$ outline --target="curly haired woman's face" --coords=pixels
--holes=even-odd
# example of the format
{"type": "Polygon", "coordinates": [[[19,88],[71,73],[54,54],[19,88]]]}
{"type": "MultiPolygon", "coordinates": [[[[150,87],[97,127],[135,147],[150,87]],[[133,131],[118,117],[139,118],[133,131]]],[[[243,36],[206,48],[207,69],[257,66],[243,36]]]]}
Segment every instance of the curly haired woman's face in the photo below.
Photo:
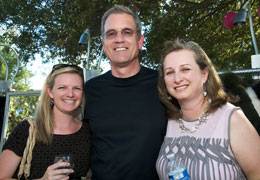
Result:
{"type": "Polygon", "coordinates": [[[198,97],[199,96],[203,96],[203,84],[207,79],[208,73],[209,72],[200,70],[199,66],[198,65],[195,60],[195,57],[193,52],[189,50],[180,50],[169,53],[167,56],[166,55],[163,66],[164,70],[164,78],[167,89],[169,93],[179,101],[187,100],[191,100],[198,97]]]}

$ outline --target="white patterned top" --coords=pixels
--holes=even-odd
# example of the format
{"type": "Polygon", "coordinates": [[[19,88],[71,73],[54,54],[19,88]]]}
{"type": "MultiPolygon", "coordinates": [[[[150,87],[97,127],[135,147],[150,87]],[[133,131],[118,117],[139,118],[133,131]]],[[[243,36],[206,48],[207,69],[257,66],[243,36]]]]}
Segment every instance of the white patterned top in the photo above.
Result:
{"type": "MultiPolygon", "coordinates": [[[[185,132],[180,129],[178,121],[170,119],[168,122],[167,132],[158,157],[156,165],[157,172],[161,180],[168,180],[167,160],[166,156],[173,153],[175,157],[176,164],[181,164],[186,167],[192,180],[241,180],[245,180],[246,178],[235,158],[232,152],[230,144],[230,117],[234,110],[239,109],[232,104],[228,103],[218,109],[213,113],[209,114],[207,122],[201,125],[197,131],[193,133],[185,132]]],[[[198,122],[185,122],[185,126],[191,126],[198,122]]]]}

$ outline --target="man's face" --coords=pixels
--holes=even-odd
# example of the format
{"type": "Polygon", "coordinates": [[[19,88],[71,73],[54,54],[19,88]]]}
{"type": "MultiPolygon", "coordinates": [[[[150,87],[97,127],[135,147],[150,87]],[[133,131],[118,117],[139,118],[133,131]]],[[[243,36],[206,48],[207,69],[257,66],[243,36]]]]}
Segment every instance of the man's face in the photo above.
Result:
{"type": "Polygon", "coordinates": [[[136,30],[136,26],[133,17],[129,15],[124,13],[119,13],[121,14],[111,14],[107,19],[104,26],[103,43],[103,48],[105,53],[110,60],[111,66],[122,67],[126,66],[130,64],[134,61],[138,61],[138,54],[143,44],[143,36],[138,36],[136,30]]]}

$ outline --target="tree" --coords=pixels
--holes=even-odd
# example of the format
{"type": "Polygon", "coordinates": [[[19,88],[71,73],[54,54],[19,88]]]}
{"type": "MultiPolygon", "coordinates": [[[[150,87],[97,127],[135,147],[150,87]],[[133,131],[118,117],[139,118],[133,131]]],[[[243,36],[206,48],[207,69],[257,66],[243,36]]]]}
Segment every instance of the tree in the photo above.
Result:
{"type": "MultiPolygon", "coordinates": [[[[178,37],[182,37],[194,40],[200,44],[206,51],[220,70],[242,68],[250,68],[250,56],[253,52],[251,42],[248,23],[243,26],[228,30],[223,28],[223,18],[226,13],[231,10],[235,11],[240,8],[240,1],[228,0],[174,0],[170,1],[164,0],[145,0],[141,1],[137,0],[91,0],[87,1],[81,0],[67,1],[69,0],[51,1],[45,0],[21,1],[17,4],[17,0],[2,0],[0,6],[0,20],[2,25],[9,29],[14,29],[13,32],[5,33],[4,36],[9,37],[14,44],[20,49],[25,62],[32,58],[34,53],[40,52],[46,61],[59,57],[64,62],[72,62],[78,64],[86,59],[81,55],[86,53],[86,49],[78,47],[78,41],[81,34],[86,28],[89,28],[92,36],[91,61],[96,60],[100,52],[100,22],[102,14],[110,7],[114,4],[123,4],[129,6],[139,13],[145,28],[144,31],[146,37],[145,46],[143,53],[143,63],[152,66],[156,66],[160,58],[160,54],[164,41],[178,37]]],[[[259,29],[259,19],[255,11],[252,11],[255,23],[255,29],[259,29]]],[[[252,10],[256,9],[259,4],[259,1],[252,1],[252,10]]],[[[259,44],[259,30],[257,30],[256,35],[259,44]]]]}
{"type": "MultiPolygon", "coordinates": [[[[32,75],[28,70],[24,68],[20,68],[18,72],[15,72],[15,68],[17,60],[17,56],[16,55],[10,47],[9,45],[1,43],[1,39],[0,42],[0,50],[1,58],[0,65],[1,69],[0,78],[3,82],[6,78],[7,69],[6,65],[7,64],[9,68],[9,72],[7,78],[7,80],[11,82],[12,84],[11,89],[6,91],[4,94],[0,94],[2,96],[6,96],[8,92],[9,93],[14,92],[12,93],[21,91],[24,92],[29,90],[29,85],[28,80],[32,75]],[[3,63],[5,60],[6,64],[4,63],[3,63]]],[[[37,104],[38,97],[36,96],[10,96],[9,114],[8,119],[7,136],[17,124],[19,122],[33,115],[37,104]]]]}
{"type": "Polygon", "coordinates": [[[191,39],[199,43],[217,66],[219,70],[223,70],[241,68],[250,68],[250,54],[252,54],[252,50],[248,25],[246,26],[234,28],[232,31],[224,29],[223,24],[223,18],[226,12],[236,9],[236,3],[232,0],[209,1],[206,0],[201,3],[178,1],[172,1],[163,5],[160,16],[156,16],[153,20],[150,32],[148,32],[147,48],[149,53],[147,58],[155,60],[159,59],[159,55],[161,50],[162,44],[165,40],[173,39],[179,37],[191,39]]]}

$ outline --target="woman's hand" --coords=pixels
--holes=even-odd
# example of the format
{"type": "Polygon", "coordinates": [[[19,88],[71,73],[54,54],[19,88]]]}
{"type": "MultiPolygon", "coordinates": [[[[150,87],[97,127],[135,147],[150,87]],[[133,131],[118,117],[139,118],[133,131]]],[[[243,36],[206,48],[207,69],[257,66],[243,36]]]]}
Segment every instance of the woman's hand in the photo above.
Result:
{"type": "Polygon", "coordinates": [[[58,161],[58,162],[53,164],[48,167],[44,175],[41,179],[42,180],[65,180],[69,179],[69,174],[73,173],[74,172],[73,169],[70,168],[70,163],[62,161],[58,161]]]}

